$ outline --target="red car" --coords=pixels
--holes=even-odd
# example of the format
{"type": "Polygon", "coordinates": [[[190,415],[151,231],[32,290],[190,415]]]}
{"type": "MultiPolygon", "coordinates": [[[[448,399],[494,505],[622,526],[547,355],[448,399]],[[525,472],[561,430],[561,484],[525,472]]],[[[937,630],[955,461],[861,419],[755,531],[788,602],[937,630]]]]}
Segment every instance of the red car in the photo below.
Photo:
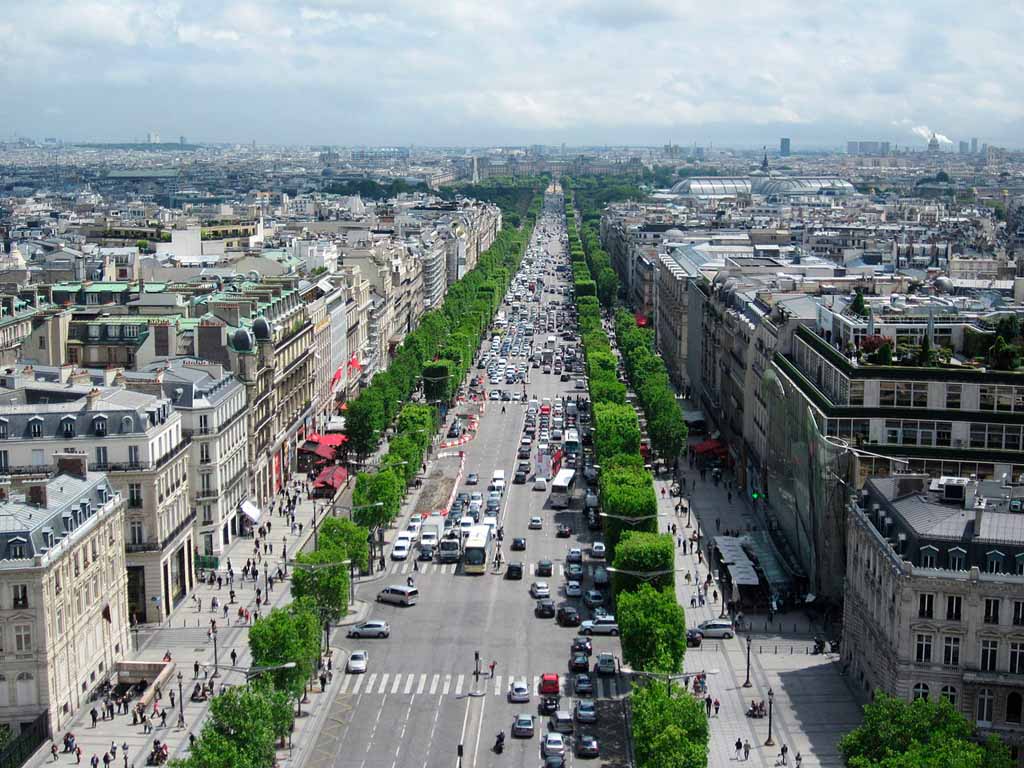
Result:
{"type": "Polygon", "coordinates": [[[560,682],[559,675],[555,673],[546,673],[541,676],[539,688],[540,695],[560,694],[560,682]]]}

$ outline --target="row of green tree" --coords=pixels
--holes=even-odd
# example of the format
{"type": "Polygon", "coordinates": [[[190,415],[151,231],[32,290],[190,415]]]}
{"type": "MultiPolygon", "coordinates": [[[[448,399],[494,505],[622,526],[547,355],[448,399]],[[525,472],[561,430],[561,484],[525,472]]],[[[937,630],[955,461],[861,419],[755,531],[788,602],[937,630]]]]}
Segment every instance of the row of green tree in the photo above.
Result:
{"type": "Polygon", "coordinates": [[[646,418],[648,432],[652,446],[659,456],[670,464],[679,456],[686,444],[687,428],[664,362],[655,350],[653,332],[649,329],[639,327],[630,313],[621,308],[615,315],[616,338],[629,379],[633,382],[635,391],[646,418]]]}
{"type": "MultiPolygon", "coordinates": [[[[580,332],[586,358],[593,415],[595,461],[599,467],[599,502],[604,518],[604,537],[613,564],[613,591],[624,662],[637,678],[632,697],[632,735],[638,768],[702,768],[707,764],[708,721],[702,704],[673,681],[682,670],[686,648],[685,614],[675,592],[675,547],[670,535],[657,532],[657,499],[651,475],[640,452],[641,432],[636,411],[626,401],[626,386],[618,377],[618,363],[602,325],[601,312],[595,293],[600,293],[591,277],[593,267],[606,268],[602,261],[588,261],[577,230],[574,209],[567,204],[566,215],[580,332]]],[[[605,305],[614,304],[614,293],[605,305]]],[[[597,250],[591,242],[591,254],[597,250]]]]}
{"type": "Polygon", "coordinates": [[[368,559],[368,530],[349,520],[331,517],[319,523],[314,552],[298,555],[292,566],[291,592],[294,602],[255,621],[248,633],[252,661],[251,682],[230,688],[212,699],[209,714],[187,758],[173,762],[177,768],[270,768],[276,763],[275,750],[284,746],[293,729],[296,713],[311,681],[316,676],[323,649],[320,633],[349,613],[350,570],[366,568],[368,559]]]}
{"type": "MultiPolygon", "coordinates": [[[[425,400],[438,404],[450,402],[471,365],[476,348],[487,329],[522,258],[540,208],[543,179],[533,179],[532,200],[526,214],[526,227],[504,227],[489,248],[478,257],[477,265],[449,289],[442,307],[424,314],[419,326],[407,336],[387,369],[375,375],[370,385],[348,404],[346,418],[347,452],[361,461],[377,448],[389,425],[396,424],[396,430],[377,472],[358,474],[353,499],[356,520],[369,527],[389,524],[397,514],[406,491],[422,462],[437,425],[437,416],[432,407],[407,404],[414,390],[422,384],[425,400]]],[[[524,191],[517,185],[514,197],[524,191]]]]}

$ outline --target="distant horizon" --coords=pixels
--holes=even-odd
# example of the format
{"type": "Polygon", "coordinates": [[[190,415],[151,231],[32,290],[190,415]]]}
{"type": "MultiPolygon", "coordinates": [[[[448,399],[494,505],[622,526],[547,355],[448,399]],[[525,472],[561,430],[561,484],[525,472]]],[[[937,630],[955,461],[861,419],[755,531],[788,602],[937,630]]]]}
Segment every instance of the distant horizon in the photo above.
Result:
{"type": "Polygon", "coordinates": [[[386,9],[368,0],[237,0],[226,3],[168,0],[40,0],[4,8],[5,67],[0,68],[6,118],[0,135],[50,136],[92,142],[88,137],[145,138],[150,131],[200,142],[295,146],[519,146],[535,144],[597,146],[717,145],[756,148],[789,136],[795,149],[840,149],[852,139],[922,147],[933,133],[946,146],[974,137],[988,145],[1018,148],[1024,141],[1024,74],[1016,55],[1024,28],[1024,7],[1009,0],[990,0],[979,13],[951,0],[862,1],[824,6],[791,0],[768,3],[728,2],[711,7],[699,0],[502,0],[484,5],[460,0],[393,0],[386,9]]]}

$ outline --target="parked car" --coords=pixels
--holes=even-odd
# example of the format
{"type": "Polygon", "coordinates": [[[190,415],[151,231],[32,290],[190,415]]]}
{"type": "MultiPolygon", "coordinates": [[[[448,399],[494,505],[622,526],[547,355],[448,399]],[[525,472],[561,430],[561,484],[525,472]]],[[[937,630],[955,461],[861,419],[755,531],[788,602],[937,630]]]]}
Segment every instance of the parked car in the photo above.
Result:
{"type": "Polygon", "coordinates": [[[562,626],[579,626],[581,622],[581,618],[576,608],[572,606],[562,606],[558,608],[557,617],[557,622],[562,626]]]}
{"type": "Polygon", "coordinates": [[[731,620],[727,619],[713,619],[700,623],[698,629],[704,638],[718,638],[727,639],[732,638],[735,634],[735,629],[731,620]]]}

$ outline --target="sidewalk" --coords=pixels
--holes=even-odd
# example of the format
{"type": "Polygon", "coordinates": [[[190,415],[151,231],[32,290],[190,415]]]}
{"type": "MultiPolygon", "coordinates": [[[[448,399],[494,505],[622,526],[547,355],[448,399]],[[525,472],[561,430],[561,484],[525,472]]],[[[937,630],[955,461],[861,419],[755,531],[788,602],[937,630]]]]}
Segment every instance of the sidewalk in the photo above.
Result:
{"type": "MultiPolygon", "coordinates": [[[[155,738],[169,745],[171,759],[186,756],[190,733],[198,736],[211,702],[193,702],[189,699],[193,685],[206,679],[203,665],[215,663],[215,645],[206,635],[212,619],[217,619],[216,664],[250,667],[247,624],[236,616],[239,606],[256,612],[256,589],[267,590],[265,572],[273,578],[279,566],[288,572],[283,582],[276,581],[269,594],[270,605],[259,606],[263,615],[290,602],[290,569],[286,569],[281,545],[285,545],[288,559],[312,544],[314,504],[318,521],[322,519],[325,500],[308,500],[301,495],[295,511],[296,523],[303,527],[293,535],[284,516],[265,509],[259,523],[271,526],[266,541],[273,544],[273,553],[262,556],[257,583],[239,578],[246,560],[254,557],[254,538],[236,538],[220,558],[221,587],[197,581],[194,594],[201,602],[201,611],[190,595],[180,602],[161,625],[141,625],[132,631],[137,652],[126,655],[129,660],[160,662],[169,651],[176,667],[163,690],[161,708],[167,711],[166,728],[155,717],[151,734],[144,734],[141,725],[132,726],[132,714],[120,714],[109,720],[99,719],[95,728],[90,727],[92,704],[85,704],[65,731],[73,732],[82,751],[82,765],[88,766],[93,753],[101,758],[116,743],[117,756],[111,768],[144,766],[155,738]],[[234,569],[236,599],[224,616],[223,605],[230,602],[227,570],[229,562],[234,569]],[[180,672],[184,705],[185,728],[176,728],[181,704],[177,676],[180,672]],[[222,605],[217,610],[210,609],[215,596],[222,605]],[[176,700],[174,708],[169,702],[172,689],[176,700]],[[197,678],[193,664],[201,665],[197,678]],[[238,653],[233,664],[230,652],[238,653]]],[[[302,765],[305,744],[314,740],[302,737],[308,728],[315,731],[321,718],[319,702],[325,698],[316,684],[302,707],[303,716],[296,719],[291,749],[277,752],[280,767],[302,765]]],[[[415,507],[420,493],[428,484],[410,490],[396,524],[402,525],[415,507]]],[[[46,742],[25,765],[30,768],[54,765],[49,752],[51,742],[46,742]]],[[[245,676],[238,672],[222,671],[216,685],[243,685],[245,676]]],[[[340,626],[362,621],[370,607],[357,601],[352,612],[340,626]]],[[[354,481],[339,495],[337,507],[351,506],[354,481]]],[[[75,765],[75,755],[61,752],[57,764],[75,765]]],[[[355,585],[387,576],[375,569],[373,576],[357,577],[355,585]]],[[[336,675],[327,690],[327,701],[344,675],[336,675]]],[[[332,641],[334,667],[345,662],[332,641]]],[[[60,750],[64,732],[53,735],[60,750]]]]}
{"type": "MultiPolygon", "coordinates": [[[[768,627],[766,615],[744,615],[744,626],[753,628],[750,661],[751,688],[743,688],[747,667],[747,634],[728,640],[705,640],[701,648],[688,648],[684,666],[686,674],[707,673],[709,694],[720,701],[721,710],[710,718],[709,767],[716,768],[737,763],[735,740],[749,741],[752,747],[748,764],[753,768],[775,765],[783,742],[789,746],[791,764],[798,751],[806,768],[842,766],[836,745],[842,734],[861,723],[860,708],[839,671],[835,655],[809,655],[816,626],[804,615],[796,611],[778,615],[768,627]],[[752,699],[766,700],[769,687],[774,691],[773,724],[774,747],[763,746],[768,736],[768,719],[750,719],[744,715],[752,699]]],[[[706,539],[727,529],[744,531],[758,522],[742,495],[734,490],[729,501],[728,475],[716,486],[711,480],[701,481],[697,471],[688,467],[680,471],[689,488],[696,479],[696,491],[689,491],[691,528],[686,528],[687,514],[674,511],[677,499],[670,495],[671,477],[656,477],[655,486],[659,501],[659,528],[663,532],[674,523],[683,544],[700,525],[701,544],[706,553],[706,539]]],[[[712,583],[705,606],[691,607],[691,600],[697,593],[693,578],[688,586],[684,572],[676,573],[677,596],[686,613],[688,628],[722,615],[722,593],[716,581],[712,583]],[[717,602],[711,591],[718,590],[717,602]]],[[[698,584],[708,576],[707,564],[677,545],[675,566],[695,573],[698,584]]]]}

